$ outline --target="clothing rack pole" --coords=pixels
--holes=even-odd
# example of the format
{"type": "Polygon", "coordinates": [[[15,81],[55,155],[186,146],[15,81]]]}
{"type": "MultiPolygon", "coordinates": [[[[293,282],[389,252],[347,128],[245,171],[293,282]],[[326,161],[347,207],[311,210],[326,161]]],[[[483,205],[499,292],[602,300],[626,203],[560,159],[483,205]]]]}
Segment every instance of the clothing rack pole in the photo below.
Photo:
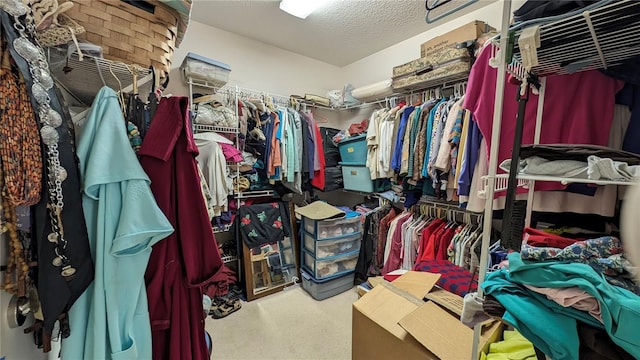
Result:
{"type": "MultiPolygon", "coordinates": [[[[500,41],[500,59],[497,76],[496,85],[496,94],[494,104],[494,109],[488,175],[488,188],[486,189],[485,210],[480,260],[479,264],[480,268],[478,280],[478,298],[483,299],[483,294],[481,285],[485,278],[487,270],[488,250],[490,244],[494,197],[496,176],[498,163],[498,153],[499,149],[503,106],[504,100],[504,92],[506,76],[506,58],[507,52],[512,0],[503,0],[502,19],[500,41]]],[[[474,332],[471,357],[471,360],[477,360],[479,352],[480,340],[483,325],[479,324],[474,327],[474,332]]]]}

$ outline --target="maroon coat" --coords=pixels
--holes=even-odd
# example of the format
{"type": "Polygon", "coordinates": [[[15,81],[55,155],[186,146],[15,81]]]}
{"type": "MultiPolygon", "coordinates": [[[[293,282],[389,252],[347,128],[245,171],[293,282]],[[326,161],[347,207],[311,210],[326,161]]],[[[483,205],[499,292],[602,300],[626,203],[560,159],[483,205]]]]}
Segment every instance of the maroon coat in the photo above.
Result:
{"type": "Polygon", "coordinates": [[[184,97],[170,97],[161,101],[139,152],[141,164],[151,180],[151,188],[158,204],[175,229],[174,233],[154,246],[145,276],[153,338],[153,360],[168,359],[209,359],[204,332],[204,315],[202,307],[203,286],[224,276],[221,272],[222,262],[201,192],[196,160],[198,149],[194,142],[188,119],[188,99],[184,97]]]}

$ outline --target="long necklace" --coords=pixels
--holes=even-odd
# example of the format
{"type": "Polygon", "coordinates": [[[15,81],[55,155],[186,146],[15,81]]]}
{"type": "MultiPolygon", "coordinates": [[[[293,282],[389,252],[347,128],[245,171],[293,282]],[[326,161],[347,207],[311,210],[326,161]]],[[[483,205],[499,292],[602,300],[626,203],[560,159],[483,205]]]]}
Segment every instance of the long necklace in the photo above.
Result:
{"type": "Polygon", "coordinates": [[[0,125],[0,157],[2,161],[3,172],[5,177],[6,194],[10,203],[14,206],[26,205],[28,206],[37,204],[40,200],[42,177],[42,156],[35,115],[28,94],[27,89],[22,76],[14,74],[11,64],[9,51],[3,42],[2,55],[2,63],[0,67],[0,111],[2,118],[0,125]]]}
{"type": "Polygon", "coordinates": [[[64,205],[64,198],[62,188],[62,182],[67,178],[67,171],[61,166],[58,147],[59,135],[57,130],[62,124],[62,116],[50,106],[49,90],[53,88],[54,84],[44,52],[40,46],[29,40],[28,30],[34,40],[35,28],[33,19],[28,16],[29,8],[19,0],[0,0],[0,8],[15,18],[13,26],[19,35],[13,41],[13,46],[15,50],[28,64],[33,83],[31,87],[31,93],[37,104],[37,112],[41,124],[40,133],[41,138],[46,147],[48,176],[47,177],[47,189],[49,194],[48,207],[52,231],[46,238],[53,244],[56,256],[53,260],[53,265],[59,267],[62,275],[68,282],[72,279],[76,271],[66,254],[68,243],[64,235],[64,229],[61,216],[64,205]],[[22,16],[26,18],[25,25],[20,21],[22,16]]]}
{"type": "Polygon", "coordinates": [[[4,175],[0,166],[0,182],[2,206],[3,228],[7,232],[9,239],[9,253],[7,257],[7,263],[2,288],[9,293],[16,294],[20,297],[25,296],[27,287],[27,275],[29,271],[29,266],[25,254],[25,250],[18,234],[16,209],[9,201],[7,196],[4,181],[4,175]]]}

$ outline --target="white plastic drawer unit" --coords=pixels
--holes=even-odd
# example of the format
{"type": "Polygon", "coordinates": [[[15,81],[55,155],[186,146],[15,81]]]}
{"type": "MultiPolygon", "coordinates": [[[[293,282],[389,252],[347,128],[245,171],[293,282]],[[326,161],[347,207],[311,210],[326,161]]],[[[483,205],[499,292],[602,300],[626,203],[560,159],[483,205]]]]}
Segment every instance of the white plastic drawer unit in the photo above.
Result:
{"type": "Polygon", "coordinates": [[[351,235],[341,236],[343,237],[323,240],[316,240],[311,234],[304,232],[303,239],[304,249],[317,259],[321,259],[338,256],[360,250],[360,248],[362,233],[358,233],[351,235]]]}
{"type": "Polygon", "coordinates": [[[304,269],[315,279],[325,279],[335,277],[353,272],[355,269],[359,255],[359,251],[358,251],[335,257],[318,260],[312,255],[303,250],[302,263],[304,269]]]}
{"type": "Polygon", "coordinates": [[[361,216],[355,216],[357,217],[326,220],[314,220],[304,217],[303,218],[303,227],[305,231],[313,236],[317,240],[340,237],[361,232],[362,225],[361,216]]]}

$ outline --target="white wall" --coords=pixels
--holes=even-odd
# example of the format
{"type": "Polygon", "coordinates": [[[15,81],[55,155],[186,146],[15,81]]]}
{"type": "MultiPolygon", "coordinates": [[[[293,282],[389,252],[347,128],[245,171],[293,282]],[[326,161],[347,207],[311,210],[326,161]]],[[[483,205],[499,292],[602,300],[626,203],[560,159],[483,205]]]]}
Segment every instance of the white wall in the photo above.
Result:
{"type": "Polygon", "coordinates": [[[242,36],[200,23],[192,20],[182,43],[174,55],[170,82],[167,92],[177,95],[188,95],[188,89],[180,76],[178,69],[187,53],[192,52],[230,65],[231,70],[229,83],[242,87],[267,92],[273,94],[283,95],[312,93],[324,96],[328,90],[341,87],[343,77],[341,68],[242,36]]]}

